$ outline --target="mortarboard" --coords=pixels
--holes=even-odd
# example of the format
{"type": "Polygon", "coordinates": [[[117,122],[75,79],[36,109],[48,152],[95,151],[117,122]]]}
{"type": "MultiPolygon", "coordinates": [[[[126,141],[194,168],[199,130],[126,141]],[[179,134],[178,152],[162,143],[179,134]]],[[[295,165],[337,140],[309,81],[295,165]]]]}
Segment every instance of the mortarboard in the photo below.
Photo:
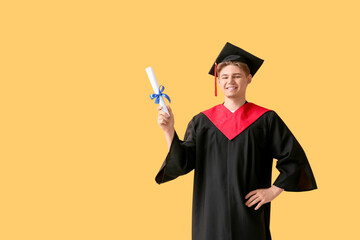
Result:
{"type": "Polygon", "coordinates": [[[260,67],[264,61],[265,60],[263,60],[244,50],[228,42],[227,42],[218,56],[215,61],[209,72],[209,74],[215,76],[215,96],[217,96],[217,88],[216,77],[217,79],[216,72],[216,67],[219,63],[227,61],[237,61],[242,62],[247,64],[250,70],[250,73],[253,77],[257,71],[260,67]]]}

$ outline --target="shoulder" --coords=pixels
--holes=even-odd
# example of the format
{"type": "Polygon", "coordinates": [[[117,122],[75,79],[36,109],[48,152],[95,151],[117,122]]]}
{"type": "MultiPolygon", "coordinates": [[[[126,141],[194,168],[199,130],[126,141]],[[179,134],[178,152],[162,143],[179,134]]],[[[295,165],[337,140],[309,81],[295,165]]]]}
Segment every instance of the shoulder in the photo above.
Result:
{"type": "Polygon", "coordinates": [[[199,112],[191,118],[191,119],[188,123],[188,127],[191,127],[196,128],[200,126],[204,126],[204,124],[206,125],[208,121],[208,119],[204,113],[204,111],[200,112],[199,112]]]}
{"type": "Polygon", "coordinates": [[[272,110],[263,115],[266,118],[267,126],[271,131],[274,130],[281,129],[290,131],[290,130],[285,122],[275,110],[272,110]]]}
{"type": "Polygon", "coordinates": [[[272,121],[273,122],[277,122],[273,120],[275,119],[279,119],[279,117],[276,111],[268,107],[265,107],[254,103],[250,103],[250,101],[246,110],[245,108],[244,114],[250,118],[252,117],[250,116],[255,116],[255,118],[257,118],[260,124],[261,125],[266,128],[271,128],[272,121]]]}
{"type": "Polygon", "coordinates": [[[254,114],[260,116],[259,118],[263,120],[261,121],[264,121],[264,124],[269,128],[271,127],[272,123],[279,121],[283,121],[282,120],[278,114],[274,109],[267,107],[262,106],[254,103],[250,103],[249,101],[249,105],[246,111],[248,112],[245,114],[249,115],[254,114]]]}
{"type": "Polygon", "coordinates": [[[190,122],[190,123],[195,125],[196,124],[197,124],[203,120],[206,115],[202,112],[200,112],[194,116],[193,117],[190,122]]]}

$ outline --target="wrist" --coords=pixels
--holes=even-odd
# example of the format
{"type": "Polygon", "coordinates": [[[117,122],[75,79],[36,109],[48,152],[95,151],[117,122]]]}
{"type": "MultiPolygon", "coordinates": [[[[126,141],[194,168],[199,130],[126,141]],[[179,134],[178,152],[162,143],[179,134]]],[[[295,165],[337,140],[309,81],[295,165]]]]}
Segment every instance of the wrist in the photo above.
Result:
{"type": "Polygon", "coordinates": [[[174,127],[164,130],[164,132],[165,134],[170,136],[174,135],[175,129],[174,131],[174,127]]]}
{"type": "Polygon", "coordinates": [[[175,131],[173,127],[171,130],[169,130],[165,131],[165,137],[168,144],[168,145],[169,151],[175,134],[175,131]]]}
{"type": "Polygon", "coordinates": [[[285,190],[274,185],[272,185],[271,188],[272,192],[277,195],[279,194],[283,191],[285,190]]]}

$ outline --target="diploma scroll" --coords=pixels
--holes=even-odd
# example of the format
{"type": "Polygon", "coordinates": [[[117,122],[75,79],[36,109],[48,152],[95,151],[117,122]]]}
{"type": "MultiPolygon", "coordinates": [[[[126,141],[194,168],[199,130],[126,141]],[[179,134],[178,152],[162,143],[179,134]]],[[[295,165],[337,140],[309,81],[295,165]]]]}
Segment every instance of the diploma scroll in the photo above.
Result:
{"type": "MultiPolygon", "coordinates": [[[[155,94],[161,94],[160,91],[159,86],[153,71],[153,70],[151,66],[147,68],[146,67],[146,71],[153,89],[155,94]]],[[[166,106],[165,102],[163,98],[164,97],[160,95],[159,98],[159,104],[163,107],[162,110],[168,114],[170,117],[170,115],[166,106]]]]}

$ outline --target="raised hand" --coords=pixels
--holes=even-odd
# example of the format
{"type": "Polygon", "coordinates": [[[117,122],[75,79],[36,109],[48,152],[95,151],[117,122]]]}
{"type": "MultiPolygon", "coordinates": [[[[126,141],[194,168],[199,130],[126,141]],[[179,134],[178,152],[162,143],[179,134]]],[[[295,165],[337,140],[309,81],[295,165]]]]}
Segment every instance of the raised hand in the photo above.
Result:
{"type": "Polygon", "coordinates": [[[161,127],[165,134],[166,139],[168,144],[169,150],[173,139],[175,130],[174,129],[174,116],[171,109],[169,105],[167,105],[167,106],[170,116],[166,113],[167,112],[162,111],[162,106],[160,106],[156,109],[158,109],[158,123],[160,127],[161,127]]]}

